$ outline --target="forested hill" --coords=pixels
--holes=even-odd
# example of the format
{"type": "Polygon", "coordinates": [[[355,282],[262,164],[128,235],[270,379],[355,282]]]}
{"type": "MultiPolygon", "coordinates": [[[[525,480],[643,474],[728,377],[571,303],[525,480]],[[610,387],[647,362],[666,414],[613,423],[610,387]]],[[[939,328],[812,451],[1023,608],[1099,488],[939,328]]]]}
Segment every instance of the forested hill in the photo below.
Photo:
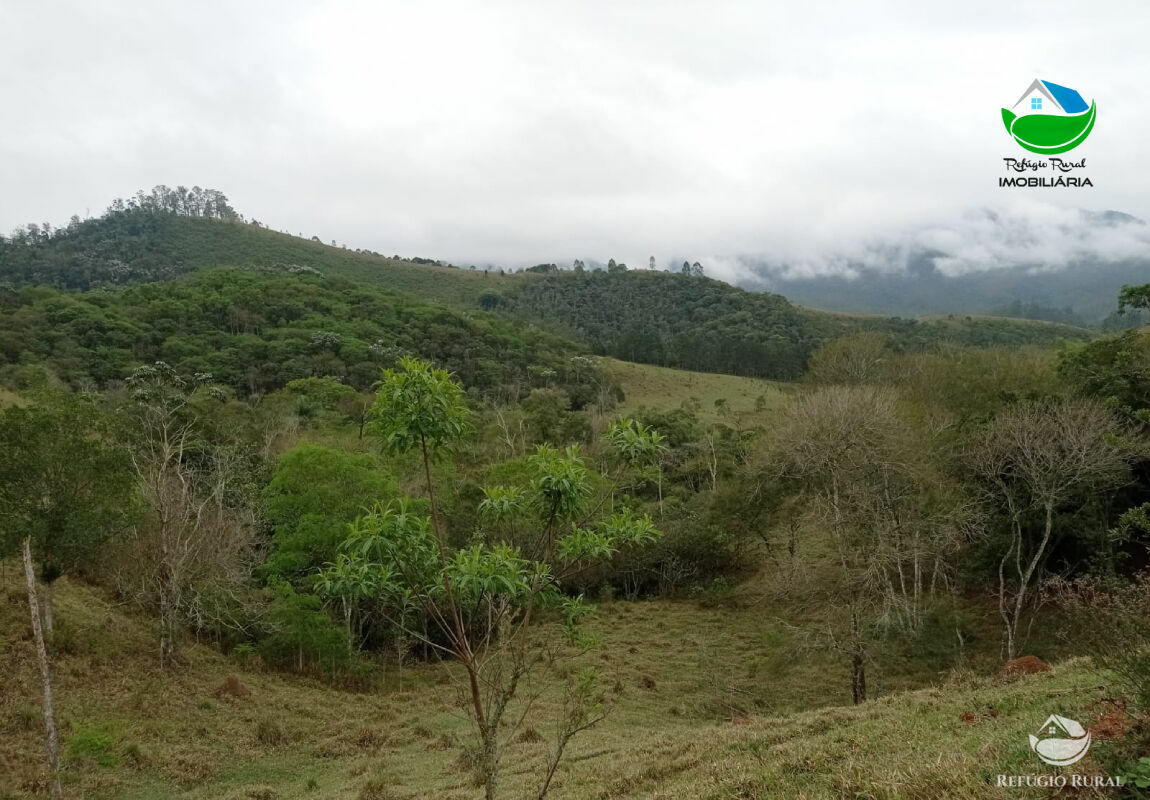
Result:
{"type": "Polygon", "coordinates": [[[885,334],[894,350],[912,350],[945,343],[972,346],[991,346],[1047,343],[1060,339],[1086,340],[1091,332],[1074,326],[990,317],[950,316],[923,320],[836,314],[800,308],[779,295],[742,290],[720,281],[679,273],[616,270],[609,272],[552,272],[530,281],[512,281],[501,294],[486,292],[480,298],[482,306],[545,325],[585,343],[596,352],[627,360],[695,370],[785,379],[800,376],[813,349],[825,340],[861,330],[885,334]]]}
{"type": "Polygon", "coordinates": [[[484,305],[525,320],[547,322],[556,329],[588,344],[594,351],[627,360],[705,371],[783,378],[795,378],[804,370],[807,356],[828,331],[780,295],[746,292],[719,281],[681,274],[650,271],[553,273],[532,281],[514,283],[498,298],[485,293],[481,299],[484,305]]]}
{"type": "MultiPolygon", "coordinates": [[[[407,259],[335,246],[266,229],[234,212],[221,192],[159,188],[116,203],[102,216],[54,229],[48,225],[30,225],[0,240],[0,285],[17,292],[35,286],[83,292],[161,283],[218,267],[349,280],[403,293],[386,301],[404,308],[410,298],[450,305],[470,315],[481,308],[518,321],[540,325],[595,352],[627,360],[695,370],[782,379],[800,376],[812,351],[826,339],[862,330],[886,333],[891,350],[915,349],[945,343],[979,346],[1047,343],[1060,338],[1087,339],[1091,333],[1079,327],[986,317],[949,317],[931,320],[856,316],[815,311],[796,306],[780,295],[748,291],[698,275],[615,268],[604,271],[531,271],[517,274],[441,266],[422,258],[407,259]]],[[[153,352],[157,348],[118,342],[94,347],[90,369],[109,377],[127,363],[126,350],[153,352]]],[[[80,304],[97,304],[116,320],[147,293],[137,292],[124,299],[85,297],[80,304]]],[[[7,362],[23,358],[13,342],[29,334],[7,329],[7,362]]],[[[49,302],[26,292],[5,302],[25,308],[49,302]]],[[[281,380],[270,366],[250,383],[261,386],[281,380]]],[[[259,337],[278,336],[284,325],[260,323],[259,337]]],[[[430,334],[424,356],[436,358],[438,335],[430,334]]],[[[541,346],[547,350],[575,348],[552,339],[541,346]]],[[[143,342],[156,338],[155,331],[139,329],[143,342]]],[[[332,323],[315,321],[316,330],[330,330],[332,323]]],[[[163,291],[176,294],[189,289],[170,288],[163,291]]],[[[342,284],[335,293],[351,291],[342,284]]],[[[519,353],[509,363],[524,361],[519,353]]]]}
{"type": "Polygon", "coordinates": [[[402,355],[418,355],[450,369],[469,388],[480,394],[514,400],[540,382],[565,389],[577,407],[597,391],[594,372],[572,342],[487,313],[460,311],[337,277],[304,272],[207,269],[177,280],[127,287],[117,291],[66,292],[48,287],[0,287],[0,380],[19,389],[43,380],[43,367],[74,388],[101,388],[125,379],[136,366],[163,360],[184,375],[201,374],[244,395],[263,394],[302,378],[334,378],[353,389],[366,390],[402,355]]]}
{"type": "Polygon", "coordinates": [[[68,226],[54,229],[47,224],[26,226],[7,238],[0,236],[0,281],[16,285],[45,285],[68,290],[87,290],[161,281],[206,268],[225,266],[245,268],[310,268],[328,274],[367,282],[435,301],[471,307],[484,286],[493,285],[504,276],[435,265],[427,259],[388,258],[375,253],[352,250],[270,230],[254,222],[242,222],[237,215],[225,218],[121,204],[100,217],[81,221],[76,217],[68,226]]]}

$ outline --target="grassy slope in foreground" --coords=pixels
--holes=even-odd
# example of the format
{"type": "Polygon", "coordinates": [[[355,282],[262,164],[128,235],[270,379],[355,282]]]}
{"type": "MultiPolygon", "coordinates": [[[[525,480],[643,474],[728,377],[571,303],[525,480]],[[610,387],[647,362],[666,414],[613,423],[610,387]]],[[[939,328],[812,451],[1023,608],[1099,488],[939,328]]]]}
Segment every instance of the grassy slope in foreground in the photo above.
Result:
{"type": "MultiPolygon", "coordinates": [[[[1063,663],[1052,673],[1003,684],[986,677],[951,686],[900,693],[900,689],[932,680],[920,664],[914,676],[884,672],[885,695],[858,708],[832,707],[787,714],[792,709],[842,701],[846,687],[843,665],[831,655],[808,654],[799,662],[786,644],[787,631],[763,607],[703,609],[693,602],[605,602],[595,628],[605,641],[590,657],[604,675],[604,689],[619,702],[605,723],[573,741],[551,796],[558,800],[591,798],[864,797],[1008,797],[992,785],[994,773],[1050,772],[1028,750],[1026,736],[1055,711],[1090,725],[1098,718],[1103,679],[1083,661],[1063,663]]],[[[330,798],[369,800],[430,797],[472,800],[480,795],[459,753],[472,736],[459,706],[455,671],[441,664],[389,670],[384,689],[362,694],[343,692],[309,679],[239,667],[210,649],[189,643],[182,666],[164,674],[155,668],[152,624],[109,603],[101,591],[62,578],[56,592],[58,629],[54,665],[68,797],[98,800],[224,800],[330,798]],[[234,672],[251,693],[244,697],[220,696],[216,689],[234,672]]],[[[0,798],[30,797],[41,770],[43,746],[38,681],[16,564],[1,564],[0,667],[8,678],[0,704],[0,798]]],[[[532,719],[505,753],[505,796],[524,797],[536,783],[559,702],[552,692],[542,695],[532,719]]],[[[1099,743],[1079,771],[1094,771],[1108,744],[1099,743]]]]}

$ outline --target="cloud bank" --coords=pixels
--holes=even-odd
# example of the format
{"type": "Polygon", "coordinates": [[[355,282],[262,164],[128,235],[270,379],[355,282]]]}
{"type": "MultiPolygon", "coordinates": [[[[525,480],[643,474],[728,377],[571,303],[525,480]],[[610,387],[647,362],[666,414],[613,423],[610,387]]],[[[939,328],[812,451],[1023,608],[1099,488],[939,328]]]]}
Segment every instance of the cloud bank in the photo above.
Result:
{"type": "Polygon", "coordinates": [[[971,2],[945,7],[904,0],[859,5],[728,2],[530,4],[507,2],[278,2],[167,4],[103,0],[80,4],[50,1],[7,5],[0,33],[0,87],[8,112],[0,129],[0,228],[100,211],[112,197],[159,183],[211,186],[226,191],[240,210],[277,229],[385,252],[509,266],[617,258],[633,265],[702,259],[716,276],[737,279],[748,260],[813,269],[845,269],[856,259],[883,261],[894,251],[940,250],[948,255],[939,269],[964,270],[1002,263],[1063,263],[1072,249],[1124,254],[1144,242],[1131,229],[1075,228],[1077,209],[1117,209],[1150,219],[1150,179],[1141,142],[1150,124],[1150,51],[1144,45],[1150,10],[1144,2],[971,2]],[[1095,188],[1078,191],[1029,190],[1008,195],[996,185],[1004,155],[1016,155],[998,115],[1036,75],[1070,85],[1098,103],[1100,121],[1077,155],[1087,158],[1095,188]]]}

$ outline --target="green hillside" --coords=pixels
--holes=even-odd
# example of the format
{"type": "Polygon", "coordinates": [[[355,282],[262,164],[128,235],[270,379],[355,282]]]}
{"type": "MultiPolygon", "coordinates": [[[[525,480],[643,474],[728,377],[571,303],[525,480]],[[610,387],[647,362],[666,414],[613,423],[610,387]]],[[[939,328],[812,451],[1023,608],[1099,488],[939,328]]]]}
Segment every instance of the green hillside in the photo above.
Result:
{"type": "MultiPolygon", "coordinates": [[[[572,358],[582,350],[566,340],[481,311],[465,312],[415,299],[411,296],[338,277],[306,271],[265,272],[211,268],[163,282],[131,286],[114,291],[100,289],[70,292],[41,287],[0,289],[0,368],[19,386],[23,368],[47,367],[70,385],[104,387],[127,376],[132,367],[157,361],[167,362],[185,374],[207,374],[243,395],[267,393],[301,377],[333,377],[357,389],[367,389],[400,355],[413,354],[432,359],[455,372],[465,384],[483,393],[527,391],[532,385],[531,370],[548,370],[565,380],[572,358]]],[[[222,231],[232,229],[227,223],[209,223],[222,231]]]]}
{"type": "Polygon", "coordinates": [[[917,319],[839,314],[799,308],[780,295],[746,291],[717,280],[683,274],[648,271],[553,272],[531,281],[511,283],[501,297],[484,296],[484,305],[520,319],[537,322],[588,345],[594,352],[626,360],[699,371],[726,373],[787,380],[801,375],[814,348],[829,339],[866,330],[885,334],[893,351],[917,350],[942,344],[977,347],[1051,343],[1060,339],[1087,340],[1092,332],[1074,326],[990,317],[956,316],[921,320],[917,319]]]}
{"type": "Polygon", "coordinates": [[[1076,326],[994,317],[951,316],[929,319],[860,316],[804,309],[775,294],[746,291],[723,282],[688,274],[625,270],[564,272],[555,270],[514,274],[439,266],[426,259],[405,259],[346,249],[272,231],[234,215],[222,219],[170,210],[162,204],[171,194],[160,192],[156,202],[146,196],[134,207],[112,210],[100,217],[53,230],[34,226],[0,242],[0,282],[17,287],[41,285],[67,290],[102,289],[163,281],[207,269],[227,267],[303,274],[313,271],[468,310],[481,309],[545,328],[592,351],[628,361],[692,370],[787,380],[801,376],[811,353],[825,340],[863,330],[887,334],[892,351],[920,350],[944,343],[975,347],[1050,343],[1060,339],[1086,340],[1092,333],[1076,326]]]}
{"type": "Polygon", "coordinates": [[[251,223],[140,209],[110,212],[45,234],[41,227],[35,236],[26,235],[19,240],[0,238],[0,281],[20,285],[36,284],[74,290],[111,287],[163,280],[203,269],[223,266],[246,268],[307,268],[415,295],[429,300],[471,307],[482,288],[497,283],[499,275],[422,263],[338,247],[270,230],[251,223]]]}

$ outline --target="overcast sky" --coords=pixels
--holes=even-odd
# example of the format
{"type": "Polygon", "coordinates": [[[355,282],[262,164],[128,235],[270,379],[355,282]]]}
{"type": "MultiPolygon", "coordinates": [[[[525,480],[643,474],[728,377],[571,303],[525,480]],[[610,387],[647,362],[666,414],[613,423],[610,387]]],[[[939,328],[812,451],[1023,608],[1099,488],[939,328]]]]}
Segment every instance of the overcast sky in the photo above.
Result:
{"type": "Polygon", "coordinates": [[[889,2],[845,3],[497,2],[43,2],[0,0],[0,231],[28,221],[65,222],[71,214],[100,213],[112,198],[160,183],[221,188],[240,211],[278,229],[386,252],[478,263],[526,264],[614,257],[635,265],[686,257],[713,264],[712,273],[732,278],[738,255],[822,265],[891,237],[978,238],[971,210],[987,207],[1064,230],[1074,208],[1118,209],[1150,220],[1150,3],[1144,2],[889,2]],[[1086,158],[1093,189],[1001,189],[1002,156],[1025,155],[1009,138],[999,118],[1036,76],[1069,86],[1098,104],[1098,122],[1088,141],[1069,155],[1086,158]]]}

